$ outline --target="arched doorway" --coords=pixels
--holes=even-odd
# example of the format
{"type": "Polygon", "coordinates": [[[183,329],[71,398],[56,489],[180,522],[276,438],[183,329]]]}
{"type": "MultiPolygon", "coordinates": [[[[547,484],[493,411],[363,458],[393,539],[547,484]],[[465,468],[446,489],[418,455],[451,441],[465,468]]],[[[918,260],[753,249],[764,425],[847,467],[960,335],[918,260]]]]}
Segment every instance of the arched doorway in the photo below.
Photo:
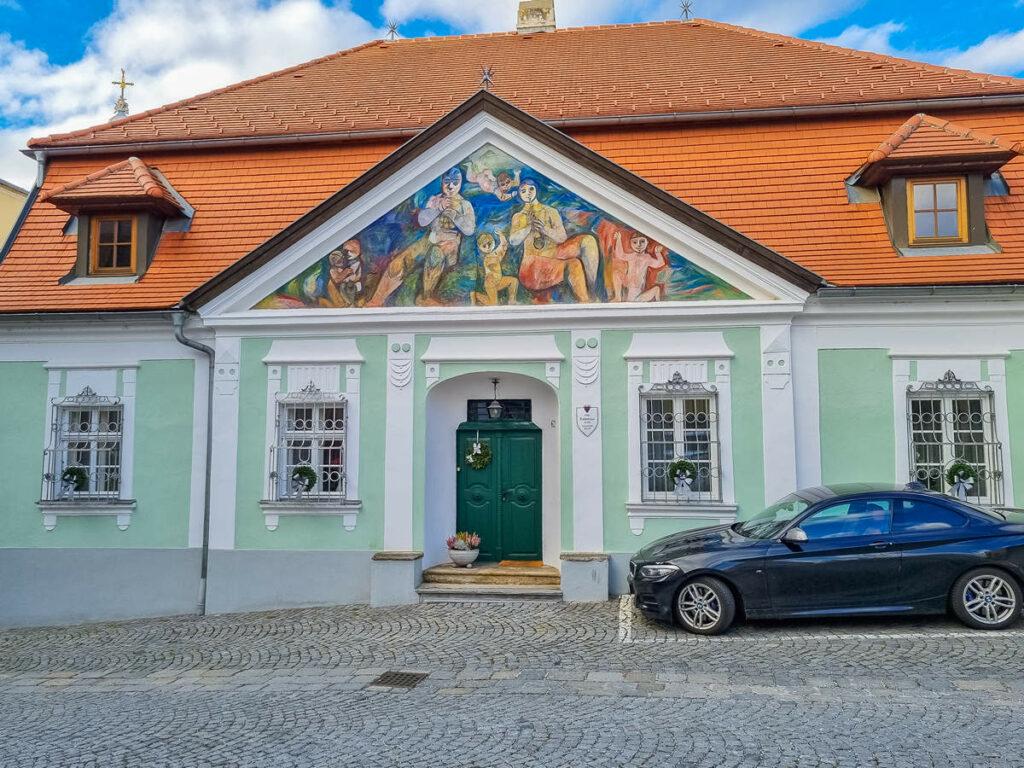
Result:
{"type": "MultiPolygon", "coordinates": [[[[476,532],[498,539],[488,556],[527,559],[531,551],[537,551],[545,564],[560,566],[560,455],[558,400],[556,391],[546,382],[521,374],[490,370],[461,375],[438,383],[428,392],[426,408],[425,503],[424,567],[448,561],[444,538],[454,533],[460,521],[460,464],[464,463],[464,443],[477,441],[477,426],[490,439],[497,439],[494,465],[490,473],[471,470],[474,482],[488,480],[489,488],[477,489],[479,498],[494,492],[492,511],[505,514],[505,528],[499,516],[497,529],[476,532]],[[499,396],[503,399],[529,400],[531,423],[486,424],[469,421],[468,404],[471,400],[492,399],[492,378],[499,378],[499,396]],[[536,499],[540,510],[527,509],[532,500],[521,484],[514,488],[505,481],[529,474],[520,464],[535,457],[539,473],[536,499]],[[530,531],[528,526],[510,526],[508,515],[537,513],[539,521],[538,550],[529,550],[530,531]],[[500,503],[502,490],[506,492],[505,504],[500,503]]],[[[462,522],[467,525],[477,524],[482,518],[466,513],[464,496],[462,522]]],[[[529,484],[531,477],[519,478],[529,484]]]]}

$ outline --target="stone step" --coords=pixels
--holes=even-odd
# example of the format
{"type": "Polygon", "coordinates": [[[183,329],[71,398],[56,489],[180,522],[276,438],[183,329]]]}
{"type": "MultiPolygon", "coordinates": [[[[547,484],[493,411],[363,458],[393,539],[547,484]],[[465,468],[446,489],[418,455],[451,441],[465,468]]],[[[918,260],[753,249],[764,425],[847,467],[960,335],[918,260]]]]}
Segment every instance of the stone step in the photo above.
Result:
{"type": "Polygon", "coordinates": [[[459,567],[449,564],[436,565],[423,571],[423,583],[428,584],[499,585],[530,586],[544,586],[556,588],[560,587],[560,574],[557,568],[550,566],[500,566],[494,563],[482,563],[471,568],[459,567]]]}
{"type": "Polygon", "coordinates": [[[491,585],[453,584],[432,583],[422,585],[416,590],[420,597],[420,602],[485,602],[551,600],[562,600],[562,591],[555,586],[491,585]]]}

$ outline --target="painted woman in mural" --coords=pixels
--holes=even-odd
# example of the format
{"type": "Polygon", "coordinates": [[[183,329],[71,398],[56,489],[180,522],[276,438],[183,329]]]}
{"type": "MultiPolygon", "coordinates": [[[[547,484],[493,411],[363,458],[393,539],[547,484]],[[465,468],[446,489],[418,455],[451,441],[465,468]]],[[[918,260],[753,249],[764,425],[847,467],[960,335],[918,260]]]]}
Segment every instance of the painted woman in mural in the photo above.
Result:
{"type": "Polygon", "coordinates": [[[483,260],[484,284],[484,292],[475,291],[471,292],[471,302],[475,305],[497,306],[499,302],[498,295],[500,291],[507,291],[506,303],[510,305],[515,304],[519,283],[515,277],[504,275],[502,269],[502,263],[508,248],[508,241],[502,233],[498,233],[501,242],[496,243],[492,233],[484,232],[477,237],[477,246],[483,260]]]}
{"type": "Polygon", "coordinates": [[[457,166],[445,173],[441,180],[442,193],[432,196],[418,214],[417,222],[420,227],[426,227],[427,231],[417,240],[393,257],[381,278],[373,297],[367,302],[367,306],[378,307],[402,284],[408,274],[418,263],[422,262],[422,284],[418,304],[440,304],[435,293],[444,270],[457,264],[463,236],[471,235],[476,228],[474,208],[461,194],[462,172],[457,166]]]}
{"type": "Polygon", "coordinates": [[[319,306],[334,308],[346,308],[356,306],[363,289],[363,266],[361,256],[361,246],[358,240],[352,239],[343,244],[342,248],[331,252],[328,257],[330,266],[328,279],[325,283],[324,289],[327,295],[318,297],[319,306]]]}
{"type": "Polygon", "coordinates": [[[514,245],[523,245],[523,254],[519,274],[520,284],[532,291],[545,291],[567,281],[578,302],[589,302],[600,262],[600,253],[597,241],[592,235],[582,234],[569,239],[560,214],[556,208],[540,203],[537,199],[537,180],[526,178],[520,183],[519,194],[524,206],[512,217],[509,240],[514,245]]]}

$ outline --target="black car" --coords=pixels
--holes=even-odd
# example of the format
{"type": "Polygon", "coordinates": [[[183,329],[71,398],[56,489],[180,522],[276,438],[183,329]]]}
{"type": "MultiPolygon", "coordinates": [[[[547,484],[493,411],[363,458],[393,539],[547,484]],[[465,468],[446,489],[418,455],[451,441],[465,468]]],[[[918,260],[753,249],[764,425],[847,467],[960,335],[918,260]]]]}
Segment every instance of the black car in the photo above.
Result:
{"type": "Polygon", "coordinates": [[[943,613],[950,608],[966,625],[980,629],[1003,629],[1017,620],[1021,612],[1024,577],[1024,510],[992,510],[967,504],[945,495],[908,487],[854,484],[810,488],[794,493],[752,518],[742,522],[682,532],[660,539],[641,549],[630,561],[628,581],[638,608],[652,618],[677,621],[687,630],[701,634],[719,634],[731,625],[737,613],[750,618],[768,618],[868,614],[914,614],[943,613]]]}

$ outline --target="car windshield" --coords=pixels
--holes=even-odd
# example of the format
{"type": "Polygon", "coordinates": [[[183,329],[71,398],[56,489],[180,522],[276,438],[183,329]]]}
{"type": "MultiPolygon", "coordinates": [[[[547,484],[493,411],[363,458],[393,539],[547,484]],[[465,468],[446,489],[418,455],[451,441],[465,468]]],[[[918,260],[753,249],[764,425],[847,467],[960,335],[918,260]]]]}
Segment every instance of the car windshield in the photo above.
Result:
{"type": "Polygon", "coordinates": [[[755,539],[765,539],[772,538],[796,517],[809,508],[811,502],[796,494],[791,494],[766,509],[749,520],[734,525],[732,529],[744,536],[755,539]]]}

